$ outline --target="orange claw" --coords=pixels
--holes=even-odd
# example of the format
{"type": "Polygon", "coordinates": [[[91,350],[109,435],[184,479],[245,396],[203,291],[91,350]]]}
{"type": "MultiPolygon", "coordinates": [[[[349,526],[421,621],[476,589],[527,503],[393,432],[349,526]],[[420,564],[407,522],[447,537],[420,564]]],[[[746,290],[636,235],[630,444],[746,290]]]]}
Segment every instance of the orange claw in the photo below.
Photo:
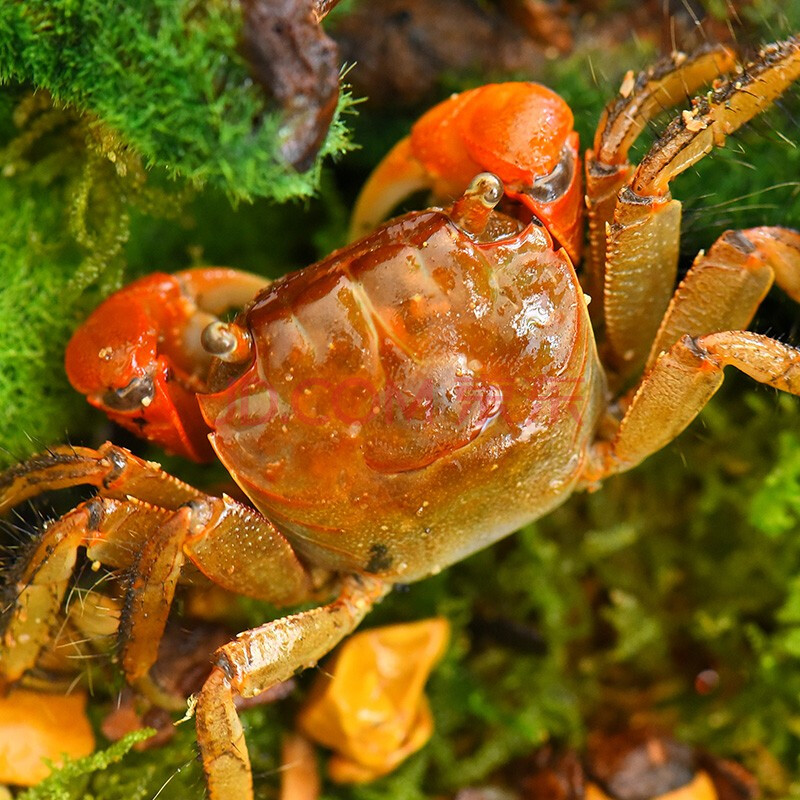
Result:
{"type": "Polygon", "coordinates": [[[334,661],[318,679],[298,719],[299,728],[310,738],[334,750],[328,766],[330,777],[340,783],[366,782],[389,772],[424,745],[431,736],[434,723],[423,691],[428,675],[445,651],[449,635],[449,624],[445,619],[435,618],[417,622],[372,629],[351,637],[343,644],[334,661]]]}
{"type": "Polygon", "coordinates": [[[555,240],[565,248],[574,262],[579,259],[582,242],[583,197],[578,136],[573,130],[573,115],[565,101],[552,91],[536,83],[519,82],[487,85],[455,95],[431,109],[413,126],[410,136],[398,143],[373,172],[358,198],[351,223],[351,237],[356,238],[368,232],[404,198],[421,189],[430,189],[439,201],[448,201],[462,194],[475,175],[481,172],[493,172],[503,182],[506,196],[524,206],[546,226],[555,240]]]}
{"type": "Polygon", "coordinates": [[[89,402],[106,413],[111,420],[170,451],[197,461],[211,460],[214,456],[207,438],[209,430],[200,413],[195,393],[204,389],[210,358],[199,342],[203,329],[228,308],[244,305],[265,285],[263,278],[226,268],[198,268],[173,274],[154,273],[138,280],[114,294],[98,307],[74,334],[67,347],[65,364],[68,378],[75,389],[86,395],[89,402]]]}

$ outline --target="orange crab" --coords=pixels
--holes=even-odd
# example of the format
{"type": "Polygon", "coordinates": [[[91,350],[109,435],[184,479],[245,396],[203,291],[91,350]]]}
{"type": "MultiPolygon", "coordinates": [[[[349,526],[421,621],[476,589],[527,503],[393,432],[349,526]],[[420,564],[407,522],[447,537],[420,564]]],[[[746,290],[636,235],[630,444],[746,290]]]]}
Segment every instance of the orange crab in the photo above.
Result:
{"type": "Polygon", "coordinates": [[[251,770],[233,696],[253,696],[322,658],[395,583],[421,579],[503,537],[604,477],[633,467],[684,430],[719,386],[728,364],[780,390],[800,395],[800,351],[745,329],[773,280],[800,301],[800,234],[779,227],[727,232],[701,256],[675,291],[681,204],[669,194],[669,182],[764,108],[800,76],[800,38],[765,47],[756,60],[724,81],[721,75],[734,69],[733,56],[722,48],[673,57],[625,83],[603,115],[585,167],[590,244],[580,279],[574,267],[583,237],[581,171],[570,109],[556,94],[532,83],[492,85],[454,97],[429,112],[375,173],[357,206],[353,228],[363,233],[410,190],[426,184],[445,206],[402,215],[321,262],[263,288],[231,324],[215,317],[254,293],[259,279],[229,270],[203,269],[145,278],[105,302],[75,335],[66,357],[71,382],[119,422],[192,458],[204,458],[210,445],[255,507],[200,492],[117,446],[55,448],[0,474],[0,511],[45,491],[82,483],[97,486],[97,495],[47,526],[12,578],[17,587],[0,648],[0,679],[13,684],[33,665],[62,603],[80,547],[92,560],[132,572],[120,628],[121,664],[129,682],[152,691],[149,675],[178,581],[208,578],[226,589],[284,605],[315,598],[326,603],[241,634],[219,650],[195,708],[198,737],[211,798],[252,798],[251,770]],[[627,162],[628,147],[655,113],[712,80],[715,88],[678,117],[635,169],[627,162]]]}

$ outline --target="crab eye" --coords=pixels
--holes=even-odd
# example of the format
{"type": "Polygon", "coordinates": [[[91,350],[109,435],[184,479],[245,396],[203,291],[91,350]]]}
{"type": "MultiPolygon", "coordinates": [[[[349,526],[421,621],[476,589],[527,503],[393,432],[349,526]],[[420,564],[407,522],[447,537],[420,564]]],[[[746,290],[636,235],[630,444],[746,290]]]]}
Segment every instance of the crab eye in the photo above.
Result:
{"type": "Polygon", "coordinates": [[[132,411],[148,407],[152,402],[155,396],[155,389],[152,378],[148,376],[133,378],[125,387],[105,392],[102,397],[102,402],[105,407],[117,411],[132,411]]]}
{"type": "Polygon", "coordinates": [[[248,361],[251,357],[253,352],[253,346],[251,334],[235,323],[226,323],[219,321],[214,321],[204,328],[201,335],[201,345],[206,352],[217,357],[223,361],[236,364],[248,361]]]}
{"type": "Polygon", "coordinates": [[[525,190],[525,194],[540,203],[550,203],[562,196],[569,188],[571,184],[575,167],[575,158],[573,150],[569,147],[563,147],[560,161],[549,174],[535,179],[532,186],[525,190]]]}

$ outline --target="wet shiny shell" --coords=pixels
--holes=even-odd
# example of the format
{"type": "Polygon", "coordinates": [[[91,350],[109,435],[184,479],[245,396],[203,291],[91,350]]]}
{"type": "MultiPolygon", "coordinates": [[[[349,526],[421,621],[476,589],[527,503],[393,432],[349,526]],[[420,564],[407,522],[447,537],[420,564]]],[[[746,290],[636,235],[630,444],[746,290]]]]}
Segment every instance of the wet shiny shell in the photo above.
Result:
{"type": "Polygon", "coordinates": [[[571,263],[563,251],[554,251],[548,233],[535,225],[494,242],[478,242],[463,233],[442,211],[427,211],[406,216],[377,230],[373,235],[269,286],[239,320],[251,330],[256,350],[252,366],[226,387],[201,398],[202,409],[213,430],[212,443],[222,461],[261,511],[284,532],[298,551],[316,564],[410,580],[428,575],[509,533],[562,501],[574,486],[585,449],[595,430],[603,387],[584,299],[571,263]]]}

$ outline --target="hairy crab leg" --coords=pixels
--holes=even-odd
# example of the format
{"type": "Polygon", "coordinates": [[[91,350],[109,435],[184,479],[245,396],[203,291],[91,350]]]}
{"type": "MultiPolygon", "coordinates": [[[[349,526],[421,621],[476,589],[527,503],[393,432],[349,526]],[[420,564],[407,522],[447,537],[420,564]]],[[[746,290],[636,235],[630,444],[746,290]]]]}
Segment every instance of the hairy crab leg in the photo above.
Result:
{"type": "Polygon", "coordinates": [[[151,530],[134,561],[131,578],[127,590],[120,623],[121,661],[127,680],[134,685],[144,679],[157,658],[159,644],[164,632],[184,561],[183,545],[197,523],[195,513],[195,502],[167,515],[165,519],[151,530]]]}
{"type": "Polygon", "coordinates": [[[312,597],[313,588],[309,574],[300,562],[288,542],[266,518],[226,497],[218,498],[208,496],[189,503],[176,511],[148,537],[134,565],[134,577],[129,590],[122,619],[123,669],[131,682],[144,678],[155,661],[182,567],[186,557],[211,580],[229,590],[281,606],[301,602],[312,597]]]}
{"type": "Polygon", "coordinates": [[[142,460],[123,448],[106,442],[97,450],[84,447],[58,446],[18,464],[0,474],[0,514],[41,493],[79,485],[91,485],[97,487],[105,497],[125,499],[130,495],[153,504],[174,510],[184,503],[202,496],[199,491],[164,472],[158,464],[142,460]]]}
{"type": "Polygon", "coordinates": [[[604,296],[605,328],[604,359],[621,384],[641,366],[647,355],[673,291],[677,267],[681,205],[668,194],[670,181],[717,146],[723,145],[726,137],[766,108],[800,76],[800,38],[793,37],[762,50],[757,59],[706,97],[695,99],[692,109],[675,119],[641,162],[619,197],[607,240],[604,296]]]}
{"type": "Polygon", "coordinates": [[[728,231],[719,238],[707,253],[700,254],[674,294],[650,352],[645,369],[651,368],[661,353],[667,350],[684,335],[696,336],[726,330],[739,330],[748,327],[759,305],[774,282],[794,300],[800,303],[800,232],[778,227],[762,227],[741,231],[728,231]]]}
{"type": "Polygon", "coordinates": [[[90,482],[99,487],[99,494],[46,527],[13,587],[16,595],[8,613],[6,630],[0,650],[0,673],[5,681],[14,681],[35,663],[38,653],[49,638],[51,623],[58,615],[81,545],[92,560],[114,567],[130,568],[132,573],[120,627],[123,669],[131,682],[144,680],[155,659],[185,558],[212,580],[229,589],[277,604],[291,604],[311,597],[312,581],[287,541],[264,517],[227,497],[219,498],[204,495],[119,448],[106,444],[98,451],[66,448],[34,458],[8,472],[10,492],[0,498],[6,508],[39,491],[90,482]],[[165,507],[136,498],[139,491],[150,501],[164,500],[165,507]],[[230,565],[242,561],[241,569],[231,572],[230,565]]]}
{"type": "Polygon", "coordinates": [[[613,440],[594,443],[584,479],[590,484],[610,474],[632,468],[680,434],[722,384],[724,366],[734,366],[758,381],[800,396],[800,350],[755,333],[732,329],[747,326],[774,280],[800,303],[800,232],[779,228],[757,228],[724,233],[707,254],[700,255],[673,297],[652,350],[644,377],[622,402],[625,412],[613,440]]]}
{"type": "Polygon", "coordinates": [[[99,655],[111,655],[118,628],[121,605],[117,599],[100,593],[93,588],[71,594],[68,589],[67,598],[57,618],[51,618],[50,628],[46,633],[48,640],[39,652],[34,664],[27,668],[16,686],[48,692],[69,691],[73,681],[81,672],[81,666],[87,658],[95,658],[99,655]]]}
{"type": "Polygon", "coordinates": [[[366,614],[388,591],[389,585],[375,578],[352,576],[343,580],[339,596],[329,604],[277,620],[239,635],[237,639],[217,651],[214,669],[200,692],[196,709],[197,735],[211,800],[253,800],[252,773],[243,730],[234,705],[234,694],[251,697],[290,677],[299,670],[314,665],[342,639],[356,628],[366,614]]]}
{"type": "Polygon", "coordinates": [[[630,148],[651,120],[659,113],[675,106],[715,78],[734,69],[735,61],[732,51],[720,46],[703,48],[692,55],[676,52],[640,73],[634,80],[630,72],[624,80],[618,97],[607,105],[598,124],[592,149],[586,152],[586,198],[589,220],[589,245],[584,264],[584,284],[594,301],[590,309],[593,320],[602,321],[604,271],[607,226],[611,224],[619,192],[625,185],[633,169],[628,157],[630,148]]]}
{"type": "Polygon", "coordinates": [[[49,526],[45,532],[42,541],[16,581],[10,581],[7,588],[17,593],[10,610],[3,612],[7,619],[0,644],[0,688],[17,680],[34,665],[41,649],[50,638],[53,626],[59,619],[59,611],[75,565],[78,548],[89,528],[91,514],[88,504],[83,504],[49,526]]]}
{"type": "Polygon", "coordinates": [[[20,562],[21,570],[15,580],[12,576],[8,588],[15,592],[14,599],[4,613],[6,624],[0,651],[0,674],[5,681],[14,681],[33,666],[40,650],[49,640],[74,569],[79,548],[84,546],[92,559],[102,556],[106,564],[113,567],[128,567],[135,562],[136,555],[153,530],[173,516],[175,512],[130,499],[123,501],[98,496],[82,504],[45,527],[28,558],[20,562]]]}

